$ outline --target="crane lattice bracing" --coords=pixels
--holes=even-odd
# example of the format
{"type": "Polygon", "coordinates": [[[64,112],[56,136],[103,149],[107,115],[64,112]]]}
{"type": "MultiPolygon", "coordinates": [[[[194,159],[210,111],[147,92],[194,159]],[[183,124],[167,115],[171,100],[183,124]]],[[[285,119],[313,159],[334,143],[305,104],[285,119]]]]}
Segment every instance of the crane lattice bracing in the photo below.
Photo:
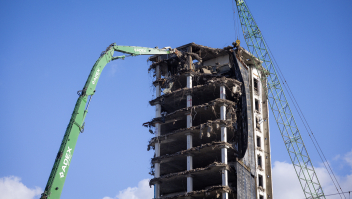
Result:
{"type": "Polygon", "coordinates": [[[261,79],[263,87],[268,97],[269,104],[277,124],[297,175],[306,198],[325,198],[322,188],[320,184],[312,163],[307,151],[300,133],[287,100],[278,77],[276,70],[269,53],[267,49],[267,46],[260,30],[257,25],[244,0],[236,0],[236,4],[243,32],[244,38],[248,47],[249,52],[250,52],[261,61],[261,66],[256,65],[254,61],[253,62],[258,71],[262,71],[261,79]]]}

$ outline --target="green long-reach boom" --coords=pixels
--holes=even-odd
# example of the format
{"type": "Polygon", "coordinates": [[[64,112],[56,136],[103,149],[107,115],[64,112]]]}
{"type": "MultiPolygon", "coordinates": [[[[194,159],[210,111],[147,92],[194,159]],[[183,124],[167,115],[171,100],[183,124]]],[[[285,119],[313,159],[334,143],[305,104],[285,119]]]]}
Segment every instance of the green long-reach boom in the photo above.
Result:
{"type": "Polygon", "coordinates": [[[96,86],[99,79],[100,75],[106,64],[115,59],[124,59],[125,55],[114,57],[113,56],[114,51],[116,51],[128,54],[132,56],[143,55],[170,54],[175,52],[171,48],[165,49],[151,48],[131,46],[119,46],[115,44],[111,44],[104,52],[102,52],[99,58],[94,65],[82,90],[78,91],[79,97],[77,101],[69,123],[68,125],[55,161],[45,189],[41,196],[41,199],[59,199],[63,188],[72,157],[77,141],[79,133],[84,131],[84,122],[92,96],[94,95],[96,86]]]}
{"type": "Polygon", "coordinates": [[[253,62],[258,71],[262,71],[261,80],[263,86],[263,90],[266,92],[271,109],[290,157],[293,165],[306,198],[325,198],[321,184],[320,184],[312,163],[307,151],[300,133],[294,118],[283,90],[270,55],[265,41],[260,30],[257,25],[244,0],[236,0],[236,4],[243,33],[249,51],[262,62],[260,67],[253,62]]]}

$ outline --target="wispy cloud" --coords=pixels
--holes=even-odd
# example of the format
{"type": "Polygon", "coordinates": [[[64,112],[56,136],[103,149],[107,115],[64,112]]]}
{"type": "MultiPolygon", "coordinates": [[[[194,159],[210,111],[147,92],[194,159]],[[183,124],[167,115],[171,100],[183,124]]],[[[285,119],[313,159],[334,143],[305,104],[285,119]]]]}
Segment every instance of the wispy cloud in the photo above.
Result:
{"type": "Polygon", "coordinates": [[[352,149],[350,152],[344,155],[344,159],[350,166],[352,170],[352,149]]]}
{"type": "MultiPolygon", "coordinates": [[[[273,175],[273,189],[275,198],[296,199],[304,199],[305,197],[304,195],[296,174],[293,167],[290,163],[275,161],[274,164],[272,173],[273,175]]],[[[323,188],[325,195],[338,193],[328,173],[323,165],[319,166],[315,168],[317,174],[320,182],[323,188]]],[[[344,176],[336,176],[337,179],[341,187],[344,192],[352,190],[352,150],[348,153],[341,157],[343,157],[344,164],[348,164],[351,168],[350,173],[344,176]]],[[[338,194],[333,196],[329,196],[329,199],[336,199],[341,198],[338,194]]],[[[345,195],[348,197],[348,194],[345,195]]]]}
{"type": "Polygon", "coordinates": [[[142,180],[138,183],[138,187],[129,187],[121,191],[114,197],[113,198],[109,197],[105,197],[102,199],[145,199],[149,198],[149,199],[153,198],[154,194],[154,191],[152,186],[150,189],[149,183],[149,179],[143,179],[145,180],[142,180]]]}
{"type": "Polygon", "coordinates": [[[36,187],[33,189],[31,189],[26,186],[21,182],[21,178],[14,176],[8,176],[10,177],[6,177],[0,178],[0,199],[31,199],[38,198],[43,191],[40,187],[36,187]]]}
{"type": "Polygon", "coordinates": [[[341,155],[339,154],[337,155],[332,159],[336,161],[340,159],[341,157],[341,155]]]}

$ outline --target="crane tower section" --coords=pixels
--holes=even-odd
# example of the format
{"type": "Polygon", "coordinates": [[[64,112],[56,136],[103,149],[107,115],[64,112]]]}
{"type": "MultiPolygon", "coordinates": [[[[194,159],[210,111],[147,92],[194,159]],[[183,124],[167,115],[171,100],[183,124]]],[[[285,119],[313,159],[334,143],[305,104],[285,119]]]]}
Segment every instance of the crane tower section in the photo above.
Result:
{"type": "Polygon", "coordinates": [[[155,118],[144,124],[154,136],[149,142],[148,149],[154,149],[155,153],[151,161],[151,175],[155,176],[150,181],[150,185],[154,185],[155,191],[155,198],[169,199],[174,198],[214,198],[233,199],[237,198],[260,199],[273,198],[268,105],[268,98],[261,85],[261,79],[265,78],[261,73],[266,70],[259,70],[253,65],[260,66],[262,62],[244,49],[235,44],[221,49],[217,49],[191,43],[177,48],[177,53],[170,55],[157,55],[149,58],[152,63],[149,70],[154,76],[155,96],[149,103],[155,107],[155,118]]]}

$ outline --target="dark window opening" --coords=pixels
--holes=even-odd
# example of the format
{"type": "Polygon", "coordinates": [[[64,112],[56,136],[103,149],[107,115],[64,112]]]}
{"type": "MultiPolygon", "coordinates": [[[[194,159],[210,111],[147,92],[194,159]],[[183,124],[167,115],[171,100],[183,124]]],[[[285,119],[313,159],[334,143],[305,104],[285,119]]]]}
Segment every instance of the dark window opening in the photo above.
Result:
{"type": "Polygon", "coordinates": [[[264,199],[264,196],[260,195],[259,198],[260,199],[264,199]]]}
{"type": "Polygon", "coordinates": [[[258,175],[258,182],[260,187],[263,187],[263,176],[262,175],[258,175]]]}
{"type": "Polygon", "coordinates": [[[262,167],[262,157],[259,155],[258,154],[257,160],[258,166],[262,167]]]}
{"type": "Polygon", "coordinates": [[[258,80],[254,78],[253,81],[254,79],[253,83],[254,81],[254,90],[258,92],[258,80]]]}
{"type": "Polygon", "coordinates": [[[255,110],[258,111],[259,111],[259,100],[255,99],[255,110]]]}
{"type": "Polygon", "coordinates": [[[257,147],[261,147],[261,139],[258,135],[257,138],[257,147]]]}
{"type": "Polygon", "coordinates": [[[261,118],[260,117],[256,117],[256,129],[260,131],[260,122],[261,118]]]}

